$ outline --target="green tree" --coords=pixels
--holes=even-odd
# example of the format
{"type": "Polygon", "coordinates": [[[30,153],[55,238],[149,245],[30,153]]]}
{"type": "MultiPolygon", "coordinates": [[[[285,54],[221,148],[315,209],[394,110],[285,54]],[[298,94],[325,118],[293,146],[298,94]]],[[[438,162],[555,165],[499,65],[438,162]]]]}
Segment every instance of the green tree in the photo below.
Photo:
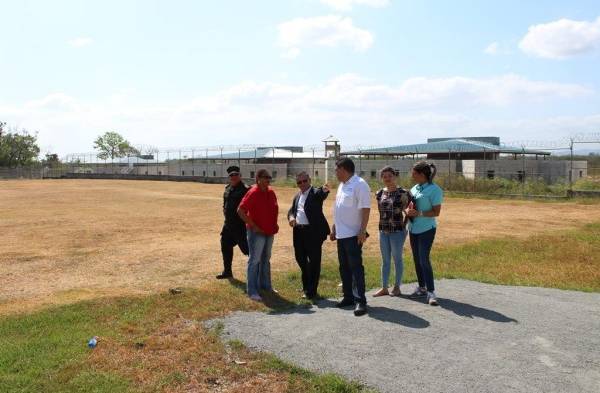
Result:
{"type": "Polygon", "coordinates": [[[23,166],[29,166],[37,161],[40,150],[39,146],[37,144],[37,135],[30,134],[27,130],[23,130],[15,132],[6,132],[6,123],[0,121],[0,166],[12,167],[23,166]]]}
{"type": "Polygon", "coordinates": [[[104,160],[109,159],[114,160],[114,158],[119,158],[132,155],[139,155],[139,151],[132,146],[125,138],[118,133],[109,131],[97,138],[94,142],[94,149],[99,151],[97,157],[104,160]]]}
{"type": "Polygon", "coordinates": [[[52,153],[48,153],[42,161],[43,165],[50,168],[54,168],[59,167],[62,163],[60,159],[57,154],[52,153]]]}

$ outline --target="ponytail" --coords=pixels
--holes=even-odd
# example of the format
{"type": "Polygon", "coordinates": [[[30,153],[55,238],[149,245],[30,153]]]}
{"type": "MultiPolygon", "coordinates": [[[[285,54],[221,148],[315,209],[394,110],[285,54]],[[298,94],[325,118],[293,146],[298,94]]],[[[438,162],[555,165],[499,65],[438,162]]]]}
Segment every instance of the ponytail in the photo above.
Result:
{"type": "Polygon", "coordinates": [[[434,163],[430,163],[429,165],[431,172],[431,174],[428,180],[430,184],[431,182],[432,184],[434,177],[435,177],[437,173],[437,169],[434,163]]]}
{"type": "Polygon", "coordinates": [[[432,163],[428,163],[424,161],[419,162],[413,166],[413,170],[414,170],[419,173],[424,175],[426,178],[428,183],[432,183],[437,171],[436,165],[432,163]]]}

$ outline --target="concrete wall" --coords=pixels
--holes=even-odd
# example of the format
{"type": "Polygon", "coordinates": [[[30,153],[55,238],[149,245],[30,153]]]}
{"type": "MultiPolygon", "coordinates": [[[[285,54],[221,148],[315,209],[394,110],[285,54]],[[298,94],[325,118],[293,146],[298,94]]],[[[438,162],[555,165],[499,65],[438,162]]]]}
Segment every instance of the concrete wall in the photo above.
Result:
{"type": "MultiPolygon", "coordinates": [[[[550,183],[562,180],[569,181],[569,175],[570,161],[542,160],[494,160],[490,161],[478,160],[463,160],[463,175],[467,178],[476,178],[494,177],[518,180],[524,175],[526,179],[536,179],[543,180],[550,183]]],[[[574,161],[572,173],[573,181],[587,176],[587,161],[574,161]]]]}
{"type": "MultiPolygon", "coordinates": [[[[194,163],[190,162],[178,162],[167,164],[166,163],[130,164],[115,165],[114,167],[101,165],[84,165],[72,167],[69,172],[74,173],[131,175],[143,176],[147,175],[154,176],[175,176],[192,177],[223,178],[227,177],[226,169],[232,165],[237,165],[237,163],[225,163],[221,164],[196,162],[194,163]]],[[[262,169],[267,169],[270,173],[274,174],[276,179],[288,174],[287,164],[242,164],[240,168],[243,178],[253,178],[257,170],[262,169]]]]}
{"type": "MultiPolygon", "coordinates": [[[[571,173],[574,181],[587,176],[587,161],[574,161],[572,170],[570,170],[571,161],[545,160],[537,160],[529,159],[524,161],[520,160],[428,160],[435,164],[440,176],[451,174],[461,174],[470,179],[490,177],[519,180],[524,176],[528,179],[541,179],[549,183],[561,180],[568,181],[571,173]]],[[[231,165],[238,165],[236,161],[220,163],[215,163],[208,161],[177,161],[172,163],[123,164],[114,166],[98,164],[83,164],[79,166],[70,167],[69,172],[75,173],[131,175],[170,176],[213,178],[227,178],[226,168],[231,165]]],[[[275,179],[291,177],[302,171],[306,171],[311,177],[325,181],[333,181],[335,177],[335,159],[329,159],[324,161],[303,160],[299,162],[273,164],[267,163],[242,163],[240,166],[242,177],[252,179],[258,169],[266,169],[273,174],[275,179]]],[[[381,169],[388,164],[400,172],[401,176],[408,176],[417,160],[406,159],[373,160],[359,159],[354,159],[357,174],[366,179],[379,179],[381,169]]]]}

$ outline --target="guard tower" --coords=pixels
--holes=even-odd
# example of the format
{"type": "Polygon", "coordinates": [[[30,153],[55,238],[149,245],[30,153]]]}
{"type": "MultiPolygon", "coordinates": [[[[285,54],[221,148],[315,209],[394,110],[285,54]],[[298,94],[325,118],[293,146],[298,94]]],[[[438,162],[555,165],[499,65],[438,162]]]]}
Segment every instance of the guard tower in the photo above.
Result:
{"type": "Polygon", "coordinates": [[[339,158],[340,153],[340,149],[339,140],[332,135],[330,135],[321,142],[325,142],[325,156],[328,157],[332,157],[336,159],[339,158]]]}

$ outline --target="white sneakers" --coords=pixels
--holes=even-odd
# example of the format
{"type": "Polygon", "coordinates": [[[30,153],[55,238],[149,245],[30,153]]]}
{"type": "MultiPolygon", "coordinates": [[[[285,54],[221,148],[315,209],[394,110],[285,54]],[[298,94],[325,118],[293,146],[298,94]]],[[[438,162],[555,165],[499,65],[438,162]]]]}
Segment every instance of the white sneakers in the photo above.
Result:
{"type": "Polygon", "coordinates": [[[438,306],[438,303],[437,298],[435,292],[431,291],[428,291],[424,288],[417,286],[413,292],[413,293],[409,295],[409,298],[413,298],[413,299],[417,298],[426,297],[427,301],[428,304],[432,306],[438,306]]]}
{"type": "Polygon", "coordinates": [[[249,297],[249,298],[254,301],[258,301],[258,302],[262,301],[262,297],[261,296],[257,294],[254,294],[249,297]]]}
{"type": "Polygon", "coordinates": [[[412,294],[409,295],[410,298],[414,298],[423,297],[427,296],[428,291],[427,293],[426,289],[420,287],[416,287],[412,294]]]}
{"type": "Polygon", "coordinates": [[[438,305],[437,298],[435,294],[435,292],[427,292],[427,300],[428,304],[432,306],[436,306],[438,305]]]}

